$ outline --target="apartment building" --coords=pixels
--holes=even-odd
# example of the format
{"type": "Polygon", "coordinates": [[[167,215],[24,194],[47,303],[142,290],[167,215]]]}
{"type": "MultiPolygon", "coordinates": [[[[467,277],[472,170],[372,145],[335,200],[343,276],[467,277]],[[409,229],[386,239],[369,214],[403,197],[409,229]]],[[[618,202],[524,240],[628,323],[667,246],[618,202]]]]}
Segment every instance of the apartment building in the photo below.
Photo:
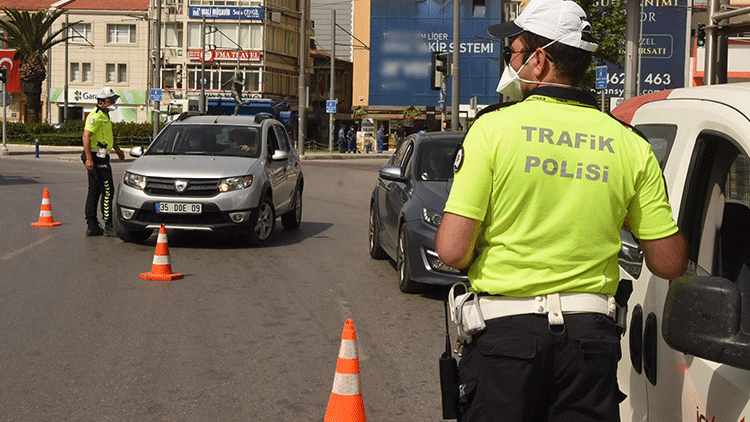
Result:
{"type": "Polygon", "coordinates": [[[52,48],[48,55],[47,111],[49,123],[56,124],[64,121],[67,113],[67,120],[82,120],[87,113],[96,107],[96,93],[104,86],[111,87],[119,94],[118,109],[110,113],[112,121],[145,122],[149,114],[148,96],[150,64],[148,52],[151,39],[151,28],[149,18],[149,0],[121,0],[109,3],[91,0],[75,0],[63,7],[67,12],[56,21],[53,30],[59,29],[67,22],[73,25],[67,32],[71,39],[52,48]]]}

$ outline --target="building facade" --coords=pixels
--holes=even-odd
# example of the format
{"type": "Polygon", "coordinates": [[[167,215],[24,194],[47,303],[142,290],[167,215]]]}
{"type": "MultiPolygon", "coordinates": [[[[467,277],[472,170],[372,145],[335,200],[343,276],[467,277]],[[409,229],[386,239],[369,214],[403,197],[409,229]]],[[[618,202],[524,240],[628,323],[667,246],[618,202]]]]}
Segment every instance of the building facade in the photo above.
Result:
{"type": "MultiPolygon", "coordinates": [[[[451,117],[452,80],[447,78],[445,91],[432,90],[430,84],[431,60],[433,52],[452,52],[454,44],[453,35],[453,0],[416,0],[412,1],[384,0],[367,0],[354,3],[354,36],[370,45],[367,51],[354,51],[353,115],[362,120],[363,127],[379,127],[382,123],[391,134],[402,123],[410,133],[419,130],[440,130],[443,110],[448,121],[451,117]]],[[[473,116],[472,103],[479,107],[498,102],[500,96],[494,92],[500,76],[502,43],[488,38],[487,27],[502,20],[503,15],[509,19],[515,18],[520,2],[505,2],[486,0],[460,0],[460,38],[457,43],[460,56],[460,109],[458,113],[463,126],[473,116]]]]}
{"type": "Polygon", "coordinates": [[[67,22],[73,25],[67,32],[70,38],[67,43],[59,43],[49,51],[47,107],[48,123],[55,124],[64,122],[67,114],[67,120],[82,120],[88,112],[96,108],[96,94],[104,85],[113,89],[120,95],[117,110],[110,112],[112,121],[145,122],[148,116],[148,96],[150,63],[148,54],[150,42],[150,28],[148,14],[148,0],[124,0],[111,4],[106,4],[89,0],[77,0],[64,7],[67,12],[56,21],[52,31],[59,29],[67,22]]]}

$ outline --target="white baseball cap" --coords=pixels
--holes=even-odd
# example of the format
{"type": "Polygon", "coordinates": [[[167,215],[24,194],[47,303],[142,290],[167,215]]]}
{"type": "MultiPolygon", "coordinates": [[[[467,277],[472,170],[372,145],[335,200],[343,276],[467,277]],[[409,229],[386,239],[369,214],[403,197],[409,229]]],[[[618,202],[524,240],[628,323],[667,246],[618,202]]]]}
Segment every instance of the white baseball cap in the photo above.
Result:
{"type": "Polygon", "coordinates": [[[492,25],[488,29],[489,34],[497,38],[506,38],[515,36],[525,31],[580,49],[591,52],[596,51],[598,44],[582,40],[581,33],[590,31],[591,26],[583,9],[575,1],[565,0],[531,0],[515,20],[492,25]]]}
{"type": "Polygon", "coordinates": [[[111,99],[113,103],[116,102],[119,97],[119,95],[117,95],[113,89],[107,87],[103,87],[96,95],[96,99],[111,99]]]}

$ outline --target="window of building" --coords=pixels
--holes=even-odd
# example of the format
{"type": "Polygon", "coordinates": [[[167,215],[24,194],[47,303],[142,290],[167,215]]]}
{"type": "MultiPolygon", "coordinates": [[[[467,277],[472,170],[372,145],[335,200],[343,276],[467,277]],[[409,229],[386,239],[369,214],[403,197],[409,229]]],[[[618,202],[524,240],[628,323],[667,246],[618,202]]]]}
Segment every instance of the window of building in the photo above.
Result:
{"type": "Polygon", "coordinates": [[[81,76],[80,63],[70,63],[70,82],[80,82],[82,78],[81,76]]]}
{"type": "MultiPolygon", "coordinates": [[[[207,25],[205,40],[206,45],[223,50],[237,50],[236,42],[244,50],[257,51],[262,49],[262,25],[256,24],[241,24],[239,42],[237,36],[237,23],[219,23],[215,24],[207,25]]],[[[188,23],[188,48],[193,49],[201,49],[203,42],[201,38],[201,23],[188,23]]]]}
{"type": "MultiPolygon", "coordinates": [[[[223,69],[213,68],[206,68],[205,73],[206,85],[206,89],[221,89],[228,92],[231,90],[231,77],[235,74],[234,65],[223,69]]],[[[252,92],[257,93],[262,91],[260,72],[257,68],[244,67],[240,69],[243,74],[245,83],[244,88],[244,93],[252,92]]],[[[187,69],[187,89],[192,89],[197,90],[201,89],[200,83],[201,71],[200,66],[189,66],[187,69]]]]}
{"type": "Polygon", "coordinates": [[[127,83],[128,79],[127,68],[127,64],[119,64],[107,63],[106,66],[106,76],[105,78],[107,83],[127,83]]]}
{"type": "Polygon", "coordinates": [[[69,82],[92,82],[92,63],[83,63],[71,62],[69,70],[69,82]]]}
{"type": "Polygon", "coordinates": [[[90,44],[91,36],[91,23],[77,23],[68,28],[68,36],[70,37],[69,42],[74,43],[79,43],[90,44]]]}
{"type": "Polygon", "coordinates": [[[107,35],[107,43],[136,43],[136,25],[118,24],[108,24],[107,27],[108,34],[107,35]]]}
{"type": "Polygon", "coordinates": [[[178,22],[179,23],[168,23],[163,26],[162,37],[164,44],[164,48],[175,50],[177,55],[181,56],[183,51],[182,50],[184,45],[183,36],[183,24],[178,22]]]}
{"type": "Polygon", "coordinates": [[[117,82],[120,83],[124,83],[128,81],[127,66],[126,64],[118,64],[117,67],[117,82]]]}

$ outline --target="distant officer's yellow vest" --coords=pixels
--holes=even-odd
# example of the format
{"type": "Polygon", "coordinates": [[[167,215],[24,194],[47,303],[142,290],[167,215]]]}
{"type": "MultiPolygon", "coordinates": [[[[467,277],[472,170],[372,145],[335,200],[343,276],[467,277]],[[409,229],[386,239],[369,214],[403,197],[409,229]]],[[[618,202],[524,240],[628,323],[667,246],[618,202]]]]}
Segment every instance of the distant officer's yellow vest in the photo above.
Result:
{"type": "Polygon", "coordinates": [[[99,143],[103,144],[108,151],[112,149],[114,144],[112,125],[108,115],[102,111],[98,107],[87,115],[84,129],[92,132],[91,141],[91,149],[94,151],[99,148],[99,143]]]}

